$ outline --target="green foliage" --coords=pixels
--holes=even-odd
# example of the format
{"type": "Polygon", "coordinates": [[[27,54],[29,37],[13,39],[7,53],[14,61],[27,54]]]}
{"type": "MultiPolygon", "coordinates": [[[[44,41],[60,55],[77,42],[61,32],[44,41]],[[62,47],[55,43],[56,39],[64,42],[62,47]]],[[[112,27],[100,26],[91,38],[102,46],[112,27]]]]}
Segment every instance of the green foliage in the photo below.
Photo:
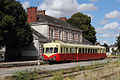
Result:
{"type": "Polygon", "coordinates": [[[57,72],[53,75],[53,79],[51,80],[63,80],[62,72],[57,72]]]}
{"type": "Polygon", "coordinates": [[[106,52],[109,52],[109,47],[105,42],[103,46],[106,47],[106,52]]]}
{"type": "Polygon", "coordinates": [[[77,65],[79,66],[76,67],[78,71],[80,71],[85,70],[85,67],[77,65]]]}
{"type": "Polygon", "coordinates": [[[119,52],[120,50],[120,34],[117,38],[117,45],[119,52]]]}
{"type": "Polygon", "coordinates": [[[21,4],[17,1],[13,0],[0,0],[0,46],[2,46],[6,45],[10,46],[13,45],[11,46],[15,48],[18,47],[23,47],[28,45],[32,42],[33,38],[30,26],[28,24],[26,21],[27,21],[27,15],[21,4]]]}
{"type": "Polygon", "coordinates": [[[15,74],[12,79],[13,80],[37,80],[39,76],[39,75],[35,70],[31,72],[27,70],[23,71],[20,71],[15,74]]]}
{"type": "Polygon", "coordinates": [[[81,29],[82,31],[83,29],[83,37],[94,44],[95,44],[96,40],[96,35],[95,37],[96,33],[95,28],[90,24],[91,22],[91,18],[86,15],[83,14],[79,12],[74,14],[71,16],[72,17],[67,20],[68,23],[81,29]]]}

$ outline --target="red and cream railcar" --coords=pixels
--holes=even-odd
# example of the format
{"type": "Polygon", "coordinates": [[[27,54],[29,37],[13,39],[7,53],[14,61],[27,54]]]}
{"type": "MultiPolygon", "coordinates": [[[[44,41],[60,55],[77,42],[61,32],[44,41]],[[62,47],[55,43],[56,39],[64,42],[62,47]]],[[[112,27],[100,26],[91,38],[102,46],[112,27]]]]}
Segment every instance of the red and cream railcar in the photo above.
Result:
{"type": "Polygon", "coordinates": [[[53,42],[51,43],[47,43],[43,45],[44,49],[43,54],[42,53],[43,60],[48,61],[73,61],[88,60],[98,59],[102,59],[106,58],[106,51],[105,47],[101,46],[86,45],[72,44],[60,42],[53,42]]]}

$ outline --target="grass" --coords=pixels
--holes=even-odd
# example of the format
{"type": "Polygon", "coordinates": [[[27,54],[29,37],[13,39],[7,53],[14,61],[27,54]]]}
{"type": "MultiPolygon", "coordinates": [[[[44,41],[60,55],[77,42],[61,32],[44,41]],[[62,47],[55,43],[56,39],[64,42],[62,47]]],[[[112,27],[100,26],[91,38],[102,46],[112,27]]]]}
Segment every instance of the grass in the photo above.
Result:
{"type": "Polygon", "coordinates": [[[53,79],[51,80],[63,80],[63,77],[62,72],[55,72],[53,76],[53,79]]]}
{"type": "Polygon", "coordinates": [[[24,70],[26,71],[19,71],[16,73],[15,74],[12,78],[11,80],[34,80],[38,79],[39,75],[37,71],[36,70],[32,71],[24,70]]]}
{"type": "MultiPolygon", "coordinates": [[[[112,63],[113,65],[117,63],[116,67],[120,67],[120,60],[118,60],[114,62],[108,61],[105,63],[101,63],[97,62],[91,65],[85,66],[81,66],[77,65],[76,67],[69,69],[62,70],[60,71],[55,71],[57,72],[53,71],[48,71],[49,73],[47,74],[53,74],[53,76],[52,80],[63,80],[64,79],[63,75],[63,73],[64,73],[70,70],[71,71],[80,71],[93,69],[101,67],[107,66],[107,65],[112,63]]],[[[11,80],[38,80],[40,76],[39,72],[38,74],[39,70],[34,69],[33,71],[27,71],[29,70],[22,71],[18,71],[20,72],[15,73],[11,80]]],[[[65,79],[66,80],[72,80],[76,76],[70,76],[66,78],[65,79]]],[[[84,77],[85,80],[86,80],[87,75],[88,76],[85,72],[84,77]]],[[[95,72],[94,70],[93,72],[95,72]]],[[[44,69],[43,70],[44,72],[44,69]]],[[[102,75],[102,72],[101,73],[102,75]]]]}
{"type": "Polygon", "coordinates": [[[98,68],[105,65],[107,63],[101,63],[97,62],[92,65],[84,66],[80,66],[78,65],[74,68],[79,71],[85,70],[88,70],[96,68],[98,68]]]}

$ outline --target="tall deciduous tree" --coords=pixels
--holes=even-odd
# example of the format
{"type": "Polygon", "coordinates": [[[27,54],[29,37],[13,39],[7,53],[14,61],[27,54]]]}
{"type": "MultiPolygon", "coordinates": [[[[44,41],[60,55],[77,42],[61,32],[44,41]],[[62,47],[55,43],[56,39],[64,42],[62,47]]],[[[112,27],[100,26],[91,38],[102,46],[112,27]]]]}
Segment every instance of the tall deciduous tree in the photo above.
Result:
{"type": "Polygon", "coordinates": [[[83,37],[88,40],[94,44],[95,44],[96,40],[96,35],[95,37],[96,33],[95,28],[90,24],[91,22],[91,18],[86,15],[83,14],[79,12],[74,14],[71,16],[72,17],[67,20],[68,23],[81,29],[82,31],[83,29],[83,37]]]}
{"type": "MultiPolygon", "coordinates": [[[[28,23],[27,22],[27,15],[25,11],[22,6],[22,4],[20,4],[20,2],[13,0],[0,0],[0,46],[6,46],[6,50],[7,50],[8,47],[13,48],[15,50],[19,50],[24,47],[28,45],[32,42],[33,38],[31,29],[28,23]]],[[[6,51],[6,54],[6,55],[10,54],[8,53],[10,52],[6,51]]],[[[10,57],[8,56],[6,56],[6,58],[10,57]]]]}
{"type": "Polygon", "coordinates": [[[109,52],[109,48],[108,44],[104,43],[104,45],[102,46],[106,47],[106,52],[109,52]]]}
{"type": "Polygon", "coordinates": [[[120,50],[120,34],[117,38],[117,45],[119,52],[120,50]]]}

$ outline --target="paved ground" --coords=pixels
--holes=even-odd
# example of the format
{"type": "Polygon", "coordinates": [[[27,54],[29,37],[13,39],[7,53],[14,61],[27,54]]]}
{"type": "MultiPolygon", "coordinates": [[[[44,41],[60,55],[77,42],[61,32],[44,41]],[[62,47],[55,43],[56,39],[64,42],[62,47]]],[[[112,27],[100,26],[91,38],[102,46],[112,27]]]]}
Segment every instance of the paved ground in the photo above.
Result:
{"type": "Polygon", "coordinates": [[[18,71],[27,70],[39,69],[42,70],[57,70],[61,69],[72,68],[76,66],[84,66],[94,64],[97,62],[102,63],[104,63],[108,61],[115,61],[119,59],[111,59],[113,60],[107,59],[103,59],[105,60],[100,60],[86,61],[75,62],[67,63],[55,64],[51,65],[47,65],[33,66],[26,66],[20,67],[6,68],[2,68],[4,69],[0,68],[0,77],[6,76],[14,73],[18,71]]]}
{"type": "MultiPolygon", "coordinates": [[[[31,61],[22,61],[10,62],[0,62],[0,69],[3,68],[18,67],[21,66],[26,66],[37,65],[38,63],[38,60],[35,60],[31,61]]],[[[41,60],[39,60],[39,61],[41,64],[45,64],[46,63],[41,60]]]]}

